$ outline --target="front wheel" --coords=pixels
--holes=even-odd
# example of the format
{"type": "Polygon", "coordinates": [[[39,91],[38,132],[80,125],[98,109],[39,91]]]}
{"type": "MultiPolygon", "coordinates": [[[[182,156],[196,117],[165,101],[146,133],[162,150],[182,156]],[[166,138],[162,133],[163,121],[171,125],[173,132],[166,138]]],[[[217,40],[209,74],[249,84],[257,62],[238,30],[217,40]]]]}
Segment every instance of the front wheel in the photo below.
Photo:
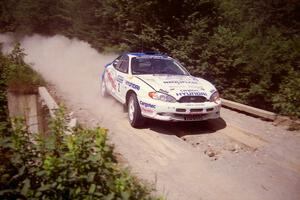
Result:
{"type": "Polygon", "coordinates": [[[145,119],[141,114],[141,110],[139,105],[138,102],[137,98],[135,94],[131,94],[133,95],[130,95],[128,103],[128,115],[129,121],[132,127],[139,127],[143,125],[145,121],[145,119]]]}

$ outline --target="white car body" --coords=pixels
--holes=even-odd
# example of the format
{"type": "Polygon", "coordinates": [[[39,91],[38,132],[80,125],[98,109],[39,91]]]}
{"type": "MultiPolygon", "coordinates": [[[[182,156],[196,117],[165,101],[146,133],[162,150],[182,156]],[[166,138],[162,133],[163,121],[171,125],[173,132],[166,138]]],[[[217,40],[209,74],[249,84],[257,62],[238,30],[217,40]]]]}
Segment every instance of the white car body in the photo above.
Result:
{"type": "MultiPolygon", "coordinates": [[[[133,58],[138,59],[142,58],[165,59],[178,62],[171,58],[171,57],[160,54],[132,53],[129,53],[121,56],[111,63],[106,66],[102,78],[107,92],[123,104],[127,105],[129,95],[135,93],[140,109],[141,114],[143,117],[166,121],[199,121],[220,118],[220,113],[221,103],[216,88],[209,82],[203,79],[192,76],[186,71],[187,75],[154,74],[133,74],[131,65],[133,58]],[[152,94],[158,94],[160,99],[168,98],[171,102],[161,100],[152,98],[152,94]],[[215,99],[211,100],[212,95],[217,94],[215,99]],[[127,70],[123,66],[128,66],[127,70]],[[124,62],[123,64],[119,62],[124,62]]],[[[182,70],[186,70],[181,66],[182,70]]]]}

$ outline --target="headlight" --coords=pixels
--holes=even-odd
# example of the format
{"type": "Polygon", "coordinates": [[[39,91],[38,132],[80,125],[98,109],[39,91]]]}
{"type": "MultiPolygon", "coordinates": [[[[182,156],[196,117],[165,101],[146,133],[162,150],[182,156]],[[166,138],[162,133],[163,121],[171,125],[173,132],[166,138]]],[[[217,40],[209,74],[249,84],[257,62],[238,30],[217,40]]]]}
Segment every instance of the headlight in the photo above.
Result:
{"type": "Polygon", "coordinates": [[[219,100],[220,98],[219,94],[217,91],[215,92],[211,95],[210,100],[211,102],[215,102],[219,100]]]}
{"type": "Polygon", "coordinates": [[[149,94],[149,98],[150,96],[153,100],[154,99],[166,102],[175,103],[176,101],[176,99],[172,96],[158,92],[149,92],[148,96],[149,94]]]}

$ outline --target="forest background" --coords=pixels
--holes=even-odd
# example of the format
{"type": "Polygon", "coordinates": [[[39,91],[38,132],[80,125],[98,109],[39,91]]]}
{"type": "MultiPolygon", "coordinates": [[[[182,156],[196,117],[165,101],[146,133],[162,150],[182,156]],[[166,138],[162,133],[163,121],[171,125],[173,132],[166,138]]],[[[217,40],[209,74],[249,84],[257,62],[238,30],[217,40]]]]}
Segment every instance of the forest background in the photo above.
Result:
{"type": "Polygon", "coordinates": [[[2,0],[0,4],[0,32],[14,32],[20,37],[36,33],[49,36],[60,34],[70,37],[75,37],[87,41],[96,49],[103,52],[115,52],[153,50],[165,52],[179,60],[186,66],[193,75],[204,77],[215,84],[223,97],[231,100],[287,115],[300,118],[300,1],[296,0],[159,0],[146,0],[142,1],[130,0],[2,0]]]}

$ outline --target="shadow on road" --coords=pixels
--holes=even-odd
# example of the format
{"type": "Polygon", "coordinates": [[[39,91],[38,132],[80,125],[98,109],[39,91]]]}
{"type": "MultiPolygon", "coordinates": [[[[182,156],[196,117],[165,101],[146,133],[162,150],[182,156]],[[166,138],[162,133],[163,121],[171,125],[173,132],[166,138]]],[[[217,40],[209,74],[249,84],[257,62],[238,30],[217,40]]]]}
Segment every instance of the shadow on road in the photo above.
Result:
{"type": "Polygon", "coordinates": [[[206,134],[213,133],[219,130],[223,129],[227,126],[225,121],[221,118],[217,119],[205,121],[193,122],[173,122],[173,123],[155,120],[148,120],[146,126],[145,124],[145,128],[148,128],[153,131],[163,134],[171,135],[175,135],[178,137],[182,137],[186,135],[206,134]]]}

